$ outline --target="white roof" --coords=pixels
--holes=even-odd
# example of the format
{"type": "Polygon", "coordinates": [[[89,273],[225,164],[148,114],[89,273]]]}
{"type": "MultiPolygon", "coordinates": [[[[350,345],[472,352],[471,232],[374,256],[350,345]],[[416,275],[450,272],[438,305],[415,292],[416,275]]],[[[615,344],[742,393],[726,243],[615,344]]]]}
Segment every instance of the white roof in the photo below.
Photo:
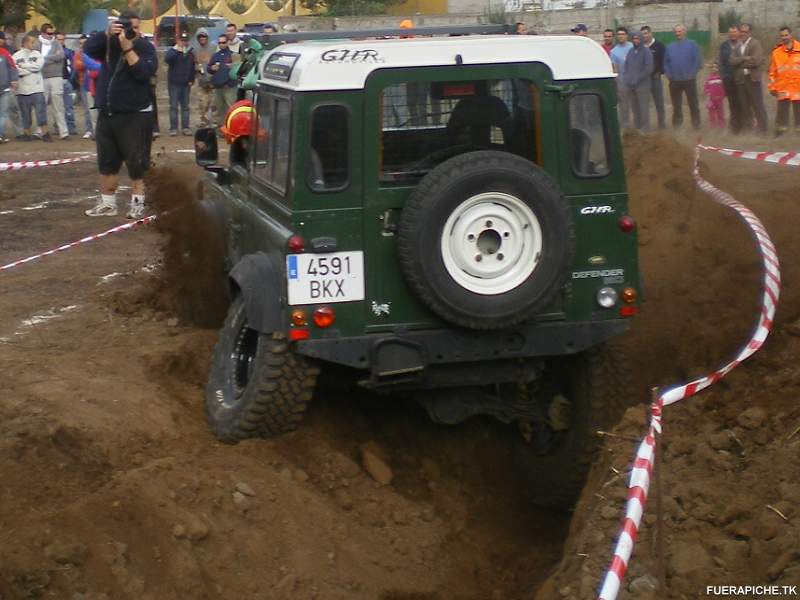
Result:
{"type": "Polygon", "coordinates": [[[473,35],[469,36],[371,40],[337,40],[309,41],[281,45],[265,56],[259,66],[260,81],[272,85],[302,91],[363,89],[367,78],[374,70],[405,67],[456,66],[456,55],[460,55],[464,65],[478,65],[529,62],[541,62],[552,70],[554,80],[609,78],[615,77],[609,57],[599,44],[589,38],[578,36],[473,35]],[[287,81],[265,75],[264,68],[275,54],[294,54],[298,57],[282,59],[294,63],[287,81]]]}

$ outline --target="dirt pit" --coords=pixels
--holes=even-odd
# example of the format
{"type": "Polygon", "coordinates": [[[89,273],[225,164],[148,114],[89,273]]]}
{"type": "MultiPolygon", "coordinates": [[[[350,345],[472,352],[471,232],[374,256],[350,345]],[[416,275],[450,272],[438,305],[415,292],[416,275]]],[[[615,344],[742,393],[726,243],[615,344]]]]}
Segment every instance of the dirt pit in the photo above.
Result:
{"type": "MultiPolygon", "coordinates": [[[[209,434],[203,409],[203,388],[216,330],[196,325],[216,316],[203,291],[216,250],[197,244],[195,212],[177,210],[196,197],[201,171],[193,166],[179,139],[162,140],[153,179],[156,206],[173,211],[157,225],[180,236],[164,236],[154,227],[118,234],[3,273],[0,331],[0,368],[8,375],[4,380],[0,505],[0,594],[3,598],[164,599],[178,598],[469,599],[525,597],[542,582],[559,558],[569,516],[531,510],[522,503],[513,472],[504,465],[503,433],[490,422],[477,421],[459,429],[434,426],[414,403],[385,404],[367,396],[330,392],[319,394],[301,431],[270,441],[256,440],[234,446],[220,445],[209,434]],[[361,466],[364,451],[382,457],[392,476],[390,484],[380,484],[361,466]]],[[[87,219],[82,212],[96,200],[94,165],[82,161],[66,170],[4,172],[0,222],[0,260],[2,264],[121,223],[122,219],[87,219]]],[[[32,158],[53,158],[42,146],[31,147],[32,158]]],[[[59,145],[61,151],[83,148],[81,141],[59,145]]],[[[7,145],[0,161],[15,157],[7,145]]]]}
{"type": "MultiPolygon", "coordinates": [[[[690,399],[665,408],[661,485],[663,553],[659,553],[656,519],[657,490],[654,486],[619,599],[690,599],[707,597],[707,585],[800,585],[800,530],[798,526],[800,420],[797,393],[800,376],[800,323],[800,263],[796,260],[800,247],[793,216],[800,176],[797,170],[704,153],[700,173],[715,186],[730,193],[753,210],[767,227],[782,262],[782,293],[774,331],[761,352],[710,389],[690,399]]],[[[635,397],[647,400],[650,386],[671,386],[710,371],[732,359],[754,329],[760,304],[761,266],[754,239],[734,212],[718,205],[694,187],[690,174],[693,151],[670,138],[629,136],[625,141],[632,214],[637,218],[646,303],[624,341],[636,375],[635,397]]],[[[631,408],[606,443],[576,509],[560,565],[535,597],[539,600],[560,598],[595,599],[603,576],[610,563],[626,497],[628,477],[637,444],[646,431],[647,414],[643,405],[631,408]]]]}
{"type": "MultiPolygon", "coordinates": [[[[0,469],[0,594],[4,598],[113,599],[258,598],[429,600],[549,598],[593,598],[609,559],[625,493],[624,474],[645,421],[644,409],[635,406],[609,440],[573,518],[526,507],[515,474],[505,462],[506,431],[480,419],[452,428],[433,425],[416,405],[328,391],[318,395],[303,427],[295,434],[226,447],[208,434],[203,407],[203,385],[216,330],[208,327],[218,318],[219,299],[207,303],[201,291],[217,250],[212,244],[190,250],[152,228],[121,234],[1,273],[0,368],[5,374],[0,469]],[[361,466],[364,451],[380,457],[391,473],[391,483],[381,484],[361,466]],[[183,259],[202,250],[205,258],[188,266],[183,259]]],[[[775,332],[763,352],[709,392],[667,410],[664,467],[667,591],[650,592],[652,598],[695,598],[716,583],[799,583],[796,503],[800,412],[796,404],[798,343],[797,241],[792,225],[800,173],[791,169],[708,155],[703,171],[711,181],[750,206],[763,220],[783,258],[784,289],[775,332]]],[[[625,341],[637,382],[627,393],[633,406],[646,401],[651,385],[667,385],[707,370],[733,354],[754,324],[760,266],[749,235],[736,217],[695,190],[690,174],[691,151],[668,137],[626,138],[632,212],[638,221],[646,302],[625,341]]],[[[71,166],[0,174],[0,264],[121,223],[83,217],[97,192],[93,164],[84,161],[71,166]]],[[[160,141],[154,183],[158,208],[173,207],[195,197],[200,176],[180,138],[160,141]]],[[[658,574],[650,525],[642,532],[627,579],[641,599],[658,574]]],[[[56,158],[59,152],[87,150],[89,143],[75,141],[47,147],[24,146],[31,158],[56,158]]],[[[193,229],[192,217],[177,217],[160,227],[193,229]]],[[[18,159],[19,143],[0,149],[0,160],[18,159]]]]}

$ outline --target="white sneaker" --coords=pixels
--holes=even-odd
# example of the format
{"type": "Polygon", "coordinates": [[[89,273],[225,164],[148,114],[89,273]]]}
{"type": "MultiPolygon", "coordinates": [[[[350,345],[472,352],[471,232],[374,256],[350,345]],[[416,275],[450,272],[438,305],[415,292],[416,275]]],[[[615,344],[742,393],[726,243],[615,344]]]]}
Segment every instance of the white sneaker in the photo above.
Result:
{"type": "Polygon", "coordinates": [[[82,137],[84,139],[92,139],[92,137],[93,137],[91,132],[87,131],[82,137]]]}
{"type": "Polygon", "coordinates": [[[117,206],[114,204],[106,204],[101,200],[92,208],[85,211],[85,215],[90,217],[115,216],[118,214],[117,206]]]}
{"type": "Polygon", "coordinates": [[[140,219],[144,217],[145,213],[145,206],[143,202],[136,202],[131,199],[128,212],[126,216],[129,219],[140,219]]]}

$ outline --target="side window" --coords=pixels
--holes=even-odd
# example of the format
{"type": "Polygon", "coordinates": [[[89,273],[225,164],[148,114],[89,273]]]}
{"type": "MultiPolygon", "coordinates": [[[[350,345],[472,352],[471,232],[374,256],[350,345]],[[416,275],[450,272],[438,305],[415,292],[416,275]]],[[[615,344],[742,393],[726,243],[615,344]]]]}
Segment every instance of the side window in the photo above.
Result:
{"type": "Polygon", "coordinates": [[[345,189],[349,182],[349,163],[350,145],[349,141],[350,117],[348,109],[341,105],[325,105],[314,108],[311,118],[311,135],[306,176],[309,187],[315,191],[329,191],[345,189]]]}
{"type": "Polygon", "coordinates": [[[272,174],[271,169],[272,160],[271,159],[272,148],[271,139],[271,134],[273,130],[273,114],[275,101],[274,97],[264,95],[260,95],[258,99],[258,117],[254,123],[255,132],[251,137],[255,142],[255,147],[253,173],[262,180],[271,181],[272,174]]]}
{"type": "Polygon", "coordinates": [[[290,106],[289,102],[283,99],[276,99],[276,113],[274,140],[275,142],[274,153],[275,161],[273,175],[273,182],[281,191],[286,191],[288,180],[290,156],[291,120],[290,106]]]}
{"type": "Polygon", "coordinates": [[[384,88],[380,97],[381,121],[381,155],[380,180],[385,183],[403,183],[417,179],[442,162],[461,153],[484,149],[506,150],[537,163],[540,129],[539,99],[538,90],[532,81],[521,79],[492,79],[463,81],[394,83],[384,88]]]}
{"type": "Polygon", "coordinates": [[[250,137],[255,143],[253,174],[263,181],[270,184],[282,192],[286,191],[289,171],[291,126],[291,105],[287,99],[266,94],[260,95],[257,102],[258,117],[254,123],[254,132],[250,137]]]}
{"type": "Polygon", "coordinates": [[[605,123],[601,98],[596,94],[578,94],[571,97],[569,108],[569,133],[571,160],[574,173],[580,177],[601,177],[607,175],[610,170],[608,162],[605,123]]]}

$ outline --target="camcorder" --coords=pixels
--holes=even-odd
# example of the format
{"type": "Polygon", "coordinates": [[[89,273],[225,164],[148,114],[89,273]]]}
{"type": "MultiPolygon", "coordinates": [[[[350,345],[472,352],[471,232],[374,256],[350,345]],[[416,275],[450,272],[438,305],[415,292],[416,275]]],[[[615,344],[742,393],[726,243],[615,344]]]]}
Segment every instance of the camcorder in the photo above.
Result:
{"type": "Polygon", "coordinates": [[[115,22],[122,26],[126,39],[131,40],[136,37],[136,33],[133,27],[131,19],[126,17],[121,17],[115,22]]]}

